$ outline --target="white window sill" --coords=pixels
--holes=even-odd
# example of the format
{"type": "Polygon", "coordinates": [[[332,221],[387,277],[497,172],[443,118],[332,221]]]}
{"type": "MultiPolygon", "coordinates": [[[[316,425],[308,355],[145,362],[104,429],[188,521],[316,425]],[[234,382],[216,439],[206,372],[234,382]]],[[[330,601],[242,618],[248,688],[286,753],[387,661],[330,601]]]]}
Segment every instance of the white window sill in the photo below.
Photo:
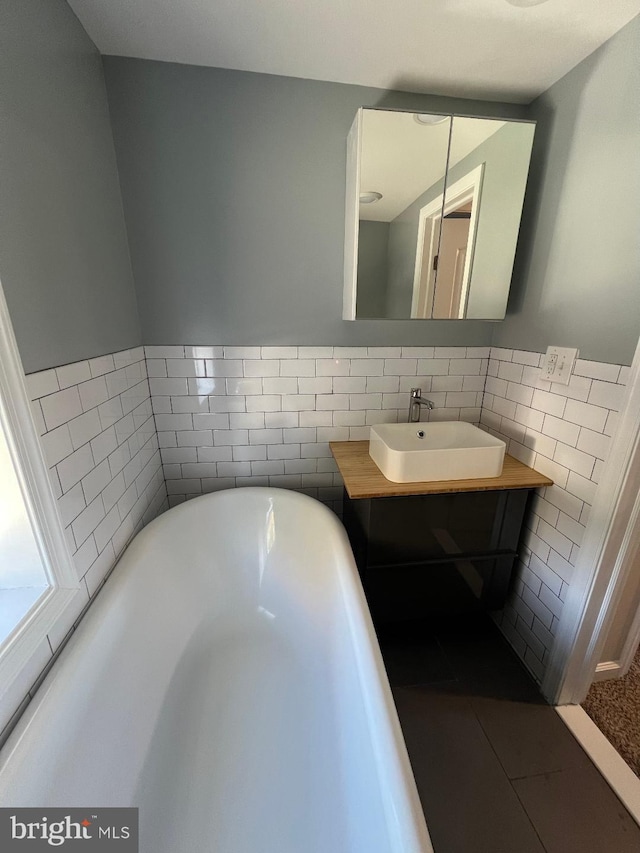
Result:
{"type": "Polygon", "coordinates": [[[70,603],[82,592],[78,589],[74,590],[49,588],[40,593],[40,597],[23,619],[21,624],[4,645],[0,653],[0,731],[4,728],[38,677],[53,655],[47,636],[48,632],[52,630],[70,603]]]}
{"type": "Polygon", "coordinates": [[[0,589],[0,643],[4,642],[9,636],[20,624],[24,618],[49,588],[44,584],[40,586],[21,587],[8,589],[0,589]]]}

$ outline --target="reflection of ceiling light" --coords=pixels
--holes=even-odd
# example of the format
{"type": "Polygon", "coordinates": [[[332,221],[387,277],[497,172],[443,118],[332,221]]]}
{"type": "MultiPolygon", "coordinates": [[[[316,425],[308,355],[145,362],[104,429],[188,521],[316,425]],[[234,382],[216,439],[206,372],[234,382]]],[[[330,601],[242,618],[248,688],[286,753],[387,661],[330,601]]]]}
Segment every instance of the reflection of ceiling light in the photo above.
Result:
{"type": "Polygon", "coordinates": [[[419,113],[414,115],[415,121],[423,125],[433,125],[440,124],[448,120],[449,116],[445,116],[432,114],[419,113]]]}
{"type": "Polygon", "coordinates": [[[543,4],[548,0],[506,0],[511,5],[517,7],[531,7],[543,4]]]}
{"type": "Polygon", "coordinates": [[[372,191],[360,193],[359,200],[361,204],[371,204],[376,202],[382,199],[382,194],[378,192],[372,191]]]}

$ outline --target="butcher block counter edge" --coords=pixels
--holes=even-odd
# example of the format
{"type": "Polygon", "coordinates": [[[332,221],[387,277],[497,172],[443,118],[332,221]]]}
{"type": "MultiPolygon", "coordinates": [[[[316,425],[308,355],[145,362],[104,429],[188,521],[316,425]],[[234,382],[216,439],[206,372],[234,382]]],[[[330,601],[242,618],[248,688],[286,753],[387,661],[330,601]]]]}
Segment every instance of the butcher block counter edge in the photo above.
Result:
{"type": "Polygon", "coordinates": [[[502,473],[499,477],[478,479],[397,483],[387,480],[369,455],[369,441],[363,441],[352,441],[330,442],[330,448],[344,481],[346,490],[351,499],[429,494],[436,494],[477,491],[520,489],[531,489],[554,484],[552,480],[505,453],[502,473]]]}

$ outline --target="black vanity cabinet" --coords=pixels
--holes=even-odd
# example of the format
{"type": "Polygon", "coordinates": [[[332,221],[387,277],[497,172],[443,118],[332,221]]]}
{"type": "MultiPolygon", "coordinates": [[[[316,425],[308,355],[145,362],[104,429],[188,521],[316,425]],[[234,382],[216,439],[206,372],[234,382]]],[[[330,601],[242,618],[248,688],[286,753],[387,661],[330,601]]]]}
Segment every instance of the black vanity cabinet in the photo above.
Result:
{"type": "Polygon", "coordinates": [[[382,618],[418,616],[425,609],[443,609],[472,595],[488,610],[499,610],[504,604],[518,547],[529,490],[514,490],[466,492],[449,494],[402,496],[351,500],[345,490],[343,518],[372,612],[382,618]]]}
{"type": "Polygon", "coordinates": [[[443,483],[397,484],[386,480],[368,456],[368,442],[335,442],[331,447],[345,482],[343,518],[372,614],[376,620],[415,618],[429,612],[455,610],[470,605],[496,611],[504,605],[516,559],[528,500],[536,487],[551,484],[550,480],[506,455],[502,478],[474,481],[448,481],[443,483]]]}

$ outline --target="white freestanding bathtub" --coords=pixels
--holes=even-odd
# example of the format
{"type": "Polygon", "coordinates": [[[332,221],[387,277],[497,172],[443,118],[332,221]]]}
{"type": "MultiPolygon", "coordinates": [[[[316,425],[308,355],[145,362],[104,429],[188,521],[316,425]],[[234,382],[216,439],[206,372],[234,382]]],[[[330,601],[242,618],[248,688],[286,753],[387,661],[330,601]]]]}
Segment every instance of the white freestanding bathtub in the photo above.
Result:
{"type": "Polygon", "coordinates": [[[380,653],[345,532],[333,513],[311,498],[281,489],[243,488],[201,497],[170,510],[136,536],[0,753],[0,806],[139,806],[141,852],[146,853],[421,853],[432,850],[380,653]]]}

